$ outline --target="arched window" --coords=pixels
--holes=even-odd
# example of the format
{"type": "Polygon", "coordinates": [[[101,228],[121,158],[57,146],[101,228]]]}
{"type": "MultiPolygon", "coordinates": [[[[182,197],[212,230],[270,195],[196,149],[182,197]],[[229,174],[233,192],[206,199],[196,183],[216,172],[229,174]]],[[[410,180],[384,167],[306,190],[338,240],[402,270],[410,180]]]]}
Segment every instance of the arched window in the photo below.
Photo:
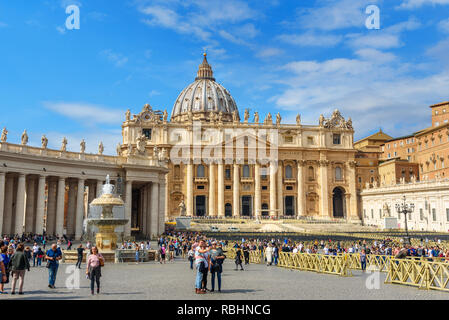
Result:
{"type": "Polygon", "coordinates": [[[288,164],[285,168],[285,176],[287,179],[291,179],[293,178],[292,167],[289,165],[288,164]]]}
{"type": "Polygon", "coordinates": [[[342,180],[342,171],[341,167],[336,167],[335,170],[335,179],[338,180],[342,180]]]}
{"type": "Polygon", "coordinates": [[[315,180],[314,168],[311,165],[308,169],[308,173],[309,181],[311,181],[315,180]]]}
{"type": "Polygon", "coordinates": [[[249,165],[244,165],[243,168],[243,177],[245,178],[249,178],[250,176],[250,169],[249,165]]]}
{"type": "Polygon", "coordinates": [[[200,178],[204,178],[205,176],[205,169],[204,165],[198,165],[197,168],[197,177],[200,178]]]}

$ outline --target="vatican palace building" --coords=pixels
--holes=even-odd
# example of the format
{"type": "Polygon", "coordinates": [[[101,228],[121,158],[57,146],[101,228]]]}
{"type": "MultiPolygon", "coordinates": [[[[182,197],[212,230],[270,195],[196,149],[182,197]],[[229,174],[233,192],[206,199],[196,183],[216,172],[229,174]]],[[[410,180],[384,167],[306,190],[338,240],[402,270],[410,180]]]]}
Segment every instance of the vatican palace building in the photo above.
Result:
{"type": "Polygon", "coordinates": [[[195,79],[177,97],[171,112],[155,110],[147,103],[137,115],[127,111],[122,126],[123,141],[117,146],[117,156],[103,155],[103,145],[99,144],[97,154],[86,154],[84,139],[80,144],[79,153],[66,150],[67,141],[64,137],[59,151],[47,148],[48,139],[43,135],[41,147],[29,146],[27,131],[23,132],[20,145],[8,142],[7,128],[3,129],[0,144],[0,230],[2,234],[44,233],[51,235],[65,235],[79,240],[82,236],[90,202],[99,195],[105,177],[109,174],[118,193],[125,201],[125,218],[131,220],[125,227],[125,236],[135,235],[155,236],[163,232],[165,222],[179,216],[185,207],[185,216],[206,218],[277,219],[295,218],[300,219],[335,220],[359,223],[361,216],[358,211],[356,176],[356,150],[353,145],[354,132],[351,119],[345,119],[337,109],[327,117],[317,115],[317,123],[313,125],[302,124],[300,114],[293,124],[284,123],[280,114],[267,114],[264,119],[259,119],[259,113],[239,110],[236,102],[227,89],[215,81],[212,68],[205,54],[195,79]]]}

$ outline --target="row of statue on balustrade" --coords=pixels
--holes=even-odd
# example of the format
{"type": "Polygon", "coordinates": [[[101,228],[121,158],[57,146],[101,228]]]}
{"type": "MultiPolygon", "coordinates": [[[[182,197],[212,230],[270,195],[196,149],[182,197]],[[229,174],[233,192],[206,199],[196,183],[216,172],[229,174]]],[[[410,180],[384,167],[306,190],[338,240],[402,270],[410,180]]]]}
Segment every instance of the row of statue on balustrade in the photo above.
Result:
{"type": "MultiPolygon", "coordinates": [[[[134,155],[139,154],[145,156],[147,151],[146,147],[148,139],[145,135],[140,135],[137,139],[136,149],[129,143],[125,151],[123,153],[121,144],[119,143],[116,149],[117,155],[134,155]]],[[[167,151],[165,147],[160,151],[158,147],[154,147],[152,155],[154,159],[157,159],[161,161],[167,159],[167,151]]],[[[21,138],[21,145],[26,146],[28,143],[29,138],[26,130],[23,131],[21,138]]],[[[8,132],[6,128],[3,128],[0,140],[1,143],[7,143],[8,132]]],[[[67,147],[68,141],[66,137],[64,137],[61,144],[60,151],[63,152],[67,152],[67,147]]],[[[48,139],[44,134],[41,139],[41,149],[47,149],[48,143],[48,139]]],[[[86,150],[86,143],[84,139],[80,143],[80,153],[84,154],[86,150]]],[[[104,150],[104,146],[101,141],[98,146],[98,154],[103,155],[104,150]]]]}

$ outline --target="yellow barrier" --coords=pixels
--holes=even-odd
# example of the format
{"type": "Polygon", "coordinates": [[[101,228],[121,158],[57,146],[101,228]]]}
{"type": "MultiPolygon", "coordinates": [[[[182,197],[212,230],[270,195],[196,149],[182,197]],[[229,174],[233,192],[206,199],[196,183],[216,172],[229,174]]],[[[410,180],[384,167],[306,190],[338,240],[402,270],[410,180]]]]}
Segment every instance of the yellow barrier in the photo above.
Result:
{"type": "Polygon", "coordinates": [[[348,256],[339,256],[315,254],[295,254],[288,252],[279,252],[279,262],[278,266],[281,267],[316,272],[321,273],[332,274],[346,277],[353,275],[348,266],[349,261],[348,256]]]}
{"type": "Polygon", "coordinates": [[[432,262],[424,260],[400,259],[396,259],[392,258],[389,267],[387,276],[385,283],[408,285],[417,287],[421,289],[430,289],[444,291],[449,291],[449,264],[445,262],[432,262]]]}

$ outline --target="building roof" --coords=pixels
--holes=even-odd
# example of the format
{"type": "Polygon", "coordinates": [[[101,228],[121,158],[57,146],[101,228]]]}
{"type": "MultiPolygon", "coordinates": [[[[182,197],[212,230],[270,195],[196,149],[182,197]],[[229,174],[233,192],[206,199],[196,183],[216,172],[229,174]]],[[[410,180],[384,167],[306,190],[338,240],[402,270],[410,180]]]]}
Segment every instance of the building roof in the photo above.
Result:
{"type": "Polygon", "coordinates": [[[377,132],[371,135],[366,137],[359,140],[354,143],[355,144],[361,143],[362,141],[369,140],[377,140],[384,141],[392,139],[392,137],[386,134],[380,128],[379,132],[377,132]]]}
{"type": "Polygon", "coordinates": [[[441,106],[445,105],[449,105],[449,101],[444,101],[446,102],[443,102],[436,104],[430,106],[430,108],[438,107],[441,106]]]}

